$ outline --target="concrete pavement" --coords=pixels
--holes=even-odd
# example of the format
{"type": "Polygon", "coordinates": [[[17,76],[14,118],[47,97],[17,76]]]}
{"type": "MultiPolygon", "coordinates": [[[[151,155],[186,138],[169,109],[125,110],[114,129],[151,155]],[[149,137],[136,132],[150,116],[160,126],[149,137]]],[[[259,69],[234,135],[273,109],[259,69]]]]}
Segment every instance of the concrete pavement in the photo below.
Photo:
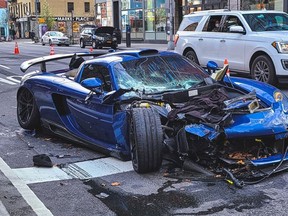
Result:
{"type": "MultiPolygon", "coordinates": [[[[125,49],[131,49],[144,48],[148,48],[162,50],[167,50],[168,48],[168,40],[167,43],[153,43],[135,42],[131,41],[131,46],[129,47],[128,48],[125,41],[118,45],[118,48],[122,50],[125,49]]],[[[3,43],[16,43],[14,42],[21,43],[29,43],[34,44],[34,42],[30,39],[15,39],[17,40],[7,41],[1,41],[0,44],[3,43]]],[[[73,44],[69,46],[79,46],[79,44],[73,44]]],[[[40,41],[39,43],[37,43],[35,44],[41,45],[40,41]]]]}

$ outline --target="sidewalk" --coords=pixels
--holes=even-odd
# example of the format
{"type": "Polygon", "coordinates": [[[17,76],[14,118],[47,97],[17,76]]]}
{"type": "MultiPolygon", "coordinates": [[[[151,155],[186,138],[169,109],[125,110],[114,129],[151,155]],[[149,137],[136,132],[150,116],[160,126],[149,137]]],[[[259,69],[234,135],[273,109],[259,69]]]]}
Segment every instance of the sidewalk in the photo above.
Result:
{"type": "MultiPolygon", "coordinates": [[[[148,43],[142,42],[144,43],[139,42],[135,42],[131,41],[131,46],[129,47],[126,46],[126,42],[124,41],[122,41],[121,44],[118,45],[118,48],[123,50],[124,49],[134,49],[145,48],[162,50],[167,50],[168,46],[168,41],[166,44],[160,43],[148,43]]],[[[37,45],[41,45],[41,42],[35,43],[30,39],[15,39],[17,40],[7,41],[1,41],[0,44],[3,43],[16,43],[14,42],[21,43],[28,43],[37,45]]],[[[71,46],[76,47],[81,45],[78,44],[73,44],[69,46],[71,46]]],[[[171,51],[173,51],[172,49],[171,51]]]]}

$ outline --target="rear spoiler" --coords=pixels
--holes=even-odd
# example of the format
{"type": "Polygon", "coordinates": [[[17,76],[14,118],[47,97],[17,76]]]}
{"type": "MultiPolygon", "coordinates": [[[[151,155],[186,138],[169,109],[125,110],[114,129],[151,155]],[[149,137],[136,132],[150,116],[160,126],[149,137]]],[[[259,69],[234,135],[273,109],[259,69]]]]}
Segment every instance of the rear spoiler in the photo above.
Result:
{"type": "Polygon", "coordinates": [[[24,62],[20,65],[20,70],[24,73],[32,66],[37,64],[41,64],[40,65],[41,72],[46,72],[46,62],[63,59],[70,58],[72,58],[75,54],[80,57],[87,56],[97,57],[102,55],[107,54],[107,52],[103,53],[92,53],[84,52],[82,53],[78,53],[64,54],[60,54],[45,56],[28,60],[24,62]]]}

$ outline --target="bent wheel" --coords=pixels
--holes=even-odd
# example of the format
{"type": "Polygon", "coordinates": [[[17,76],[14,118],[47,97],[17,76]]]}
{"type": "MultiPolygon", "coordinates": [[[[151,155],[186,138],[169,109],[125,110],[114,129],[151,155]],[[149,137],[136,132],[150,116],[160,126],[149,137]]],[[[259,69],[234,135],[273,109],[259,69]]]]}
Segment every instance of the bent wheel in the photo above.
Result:
{"type": "Polygon", "coordinates": [[[251,74],[253,79],[267,83],[274,85],[278,82],[277,81],[274,67],[273,63],[269,57],[265,55],[261,55],[261,56],[256,57],[252,64],[251,69],[251,74]]]}
{"type": "Polygon", "coordinates": [[[132,110],[132,115],[130,125],[130,140],[132,163],[133,167],[136,172],[141,173],[145,173],[155,171],[159,169],[161,165],[162,161],[162,153],[163,133],[159,114],[155,110],[148,108],[138,108],[132,110]]]}
{"type": "Polygon", "coordinates": [[[199,65],[199,63],[196,53],[192,50],[188,51],[185,55],[185,57],[186,57],[192,61],[199,65]]]}
{"type": "Polygon", "coordinates": [[[20,90],[17,96],[17,118],[19,123],[22,128],[31,130],[40,128],[40,115],[33,96],[31,92],[27,89],[25,88],[20,90]]]}

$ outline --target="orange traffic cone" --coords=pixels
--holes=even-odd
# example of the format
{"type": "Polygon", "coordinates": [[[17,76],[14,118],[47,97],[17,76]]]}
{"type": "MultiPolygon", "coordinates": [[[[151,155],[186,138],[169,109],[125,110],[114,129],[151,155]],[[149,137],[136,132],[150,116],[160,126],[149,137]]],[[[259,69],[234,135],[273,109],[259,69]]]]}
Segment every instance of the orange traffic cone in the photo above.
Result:
{"type": "Polygon", "coordinates": [[[55,54],[54,47],[52,44],[50,47],[50,55],[54,55],[55,54]]]}
{"type": "MultiPolygon", "coordinates": [[[[224,67],[227,65],[229,65],[228,60],[229,59],[225,58],[224,63],[224,67]]],[[[230,76],[230,71],[229,66],[226,72],[226,75],[229,76],[230,76]]]]}
{"type": "Polygon", "coordinates": [[[14,54],[16,54],[14,55],[20,54],[17,42],[15,42],[14,54]]]}

